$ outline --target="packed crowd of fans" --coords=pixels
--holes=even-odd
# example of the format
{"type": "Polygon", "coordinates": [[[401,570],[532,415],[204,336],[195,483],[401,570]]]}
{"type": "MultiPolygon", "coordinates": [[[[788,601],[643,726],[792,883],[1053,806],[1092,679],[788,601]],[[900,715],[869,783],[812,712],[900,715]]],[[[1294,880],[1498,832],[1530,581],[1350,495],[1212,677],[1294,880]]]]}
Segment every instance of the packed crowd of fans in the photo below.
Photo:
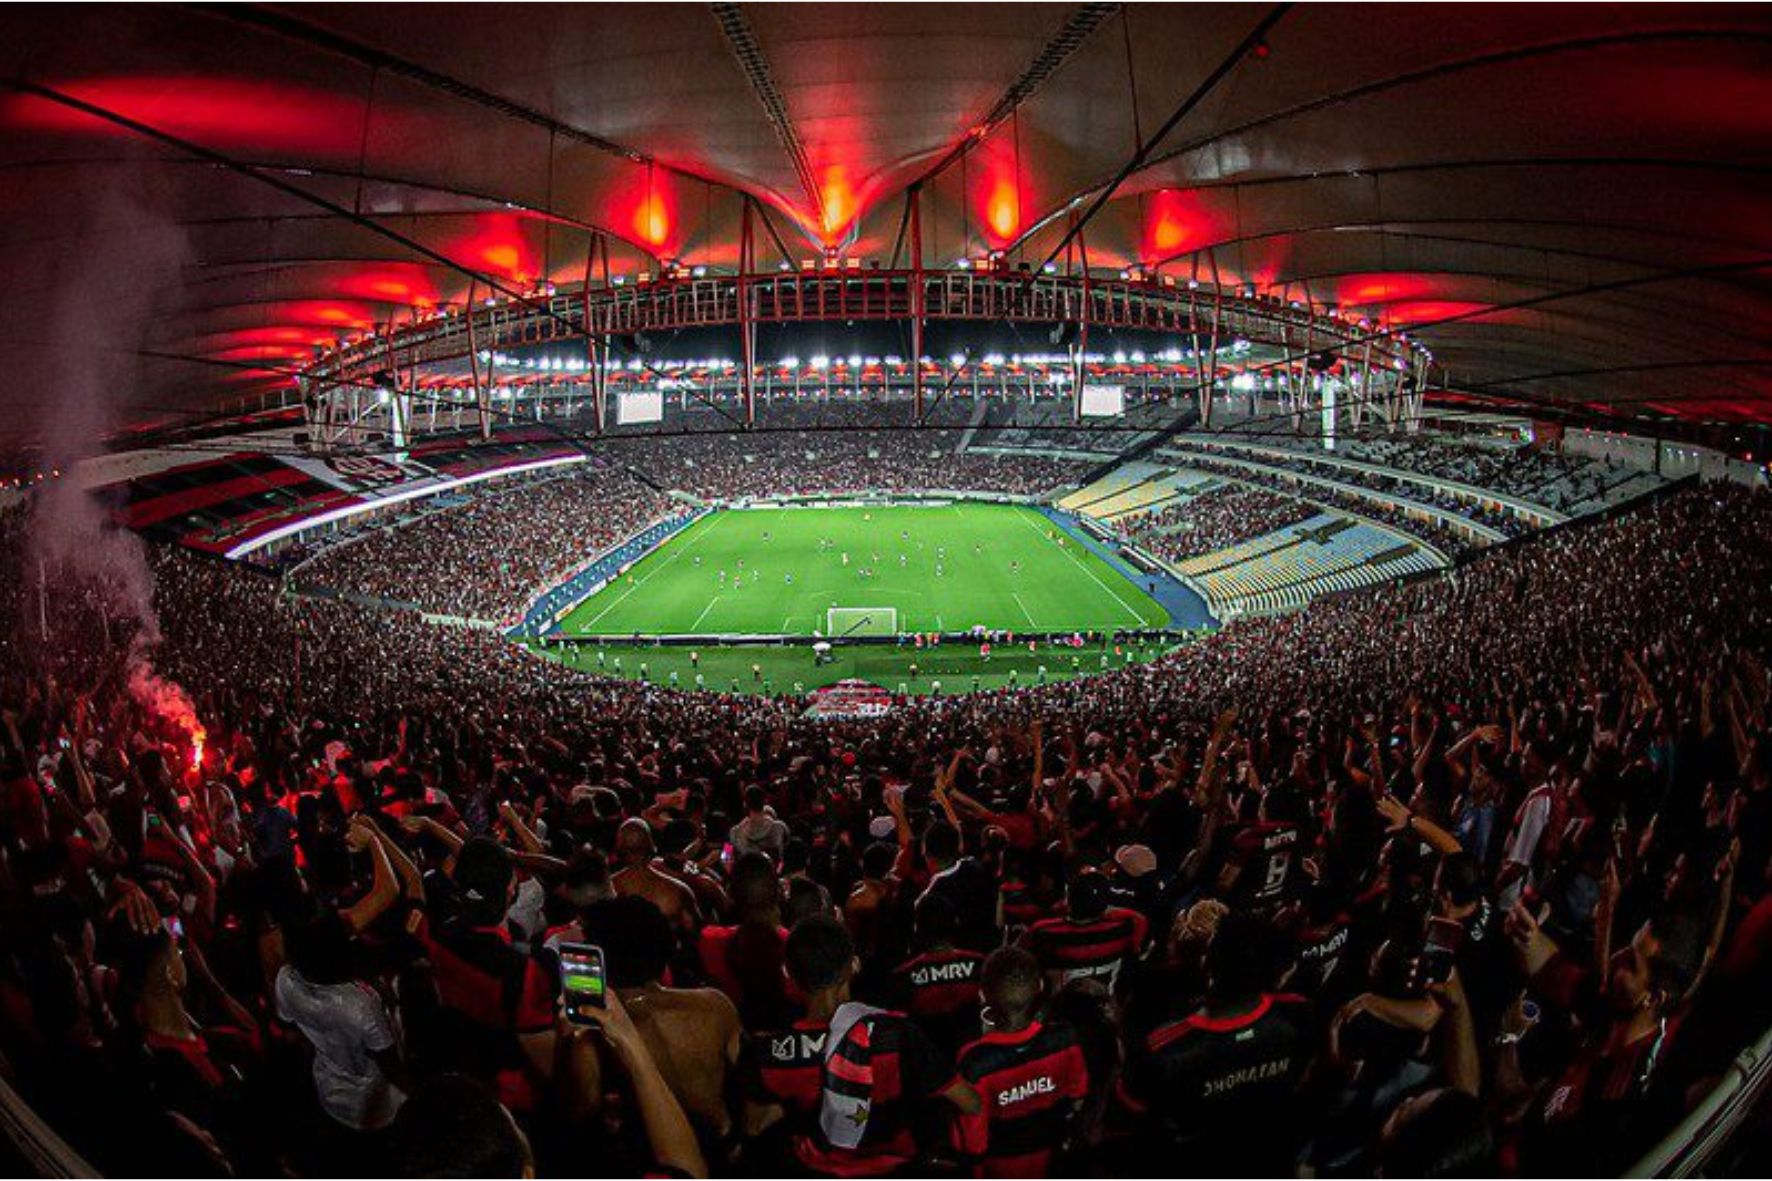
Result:
{"type": "Polygon", "coordinates": [[[1568,513],[1586,512],[1603,506],[1615,491],[1640,479],[1643,473],[1595,459],[1555,450],[1525,446],[1466,445],[1441,437],[1388,436],[1345,441],[1336,451],[1351,458],[1493,490],[1568,513]]]}
{"type": "Polygon", "coordinates": [[[1398,476],[1341,467],[1310,453],[1282,459],[1267,453],[1243,453],[1209,443],[1178,448],[1172,457],[1201,469],[1221,472],[1240,479],[1305,488],[1316,500],[1337,501],[1350,508],[1361,503],[1375,507],[1368,515],[1381,515],[1384,502],[1397,498],[1438,509],[1443,514],[1492,529],[1506,537],[1525,536],[1535,526],[1510,512],[1491,509],[1470,498],[1409,481],[1398,476]],[[1326,479],[1379,493],[1376,499],[1344,491],[1318,481],[1326,479]],[[1276,472],[1263,469],[1277,469],[1301,477],[1296,481],[1287,481],[1276,472]],[[1261,469],[1227,460],[1251,459],[1262,465],[1261,469]]]}
{"type": "Polygon", "coordinates": [[[1262,471],[1201,454],[1177,455],[1177,460],[1196,470],[1222,476],[1249,486],[1269,489],[1279,495],[1295,499],[1306,497],[1314,504],[1366,517],[1427,541],[1449,557],[1455,558],[1480,548],[1475,542],[1438,521],[1405,511],[1382,499],[1374,499],[1315,483],[1293,479],[1279,472],[1262,471]]]}
{"type": "Polygon", "coordinates": [[[750,434],[678,437],[666,448],[648,440],[616,440],[603,445],[606,453],[619,461],[642,466],[657,483],[707,500],[875,491],[908,492],[925,490],[988,491],[1027,495],[1042,495],[1086,471],[1088,465],[1029,456],[955,453],[962,435],[950,430],[787,429],[776,427],[750,434]]]}
{"type": "MultiPolygon", "coordinates": [[[[1601,509],[1629,490],[1638,492],[1659,482],[1652,474],[1564,451],[1489,438],[1469,439],[1442,433],[1404,434],[1388,431],[1366,435],[1350,434],[1338,438],[1332,452],[1337,457],[1487,489],[1572,515],[1601,509]]],[[[1314,434],[1303,436],[1277,429],[1275,422],[1259,419],[1240,430],[1233,423],[1225,437],[1265,445],[1297,448],[1319,458],[1324,452],[1322,439],[1314,434]]]]}
{"type": "Polygon", "coordinates": [[[1318,513],[1316,507],[1295,497],[1283,496],[1262,489],[1222,483],[1199,494],[1117,523],[1123,535],[1170,563],[1227,548],[1303,521],[1318,513]]]}
{"type": "Polygon", "coordinates": [[[593,557],[683,507],[658,487],[709,500],[874,491],[902,493],[934,489],[1040,495],[1082,475],[1087,465],[1026,456],[953,454],[960,435],[946,431],[795,430],[780,423],[752,435],[714,434],[674,437],[666,448],[646,438],[619,438],[601,444],[593,461],[548,478],[492,485],[446,508],[421,509],[415,517],[375,524],[312,555],[295,576],[300,584],[472,619],[508,622],[541,590],[562,580],[593,557]]]}
{"type": "Polygon", "coordinates": [[[0,604],[16,622],[0,651],[4,814],[0,816],[0,1044],[11,1079],[100,1170],[385,1175],[919,1173],[990,1175],[1264,1174],[1429,1175],[1616,1173],[1670,1126],[1722,1064],[1772,1017],[1772,761],[1766,744],[1772,497],[1731,487],[1686,488],[1619,519],[1501,546],[1447,577],[1235,625],[1150,664],[1047,687],[905,702],[869,721],[810,721],[796,703],[605,682],[529,656],[491,635],[338,602],[288,599],[265,577],[177,552],[154,554],[156,629],[114,584],[68,564],[25,581],[20,518],[0,516],[0,604]],[[567,1021],[556,998],[560,946],[600,946],[610,989],[606,1007],[567,1021]]]}
{"type": "Polygon", "coordinates": [[[590,559],[679,507],[673,501],[625,470],[592,461],[548,478],[487,486],[460,503],[367,529],[362,534],[320,552],[297,575],[300,582],[467,618],[507,621],[541,588],[559,581],[590,559]]]}

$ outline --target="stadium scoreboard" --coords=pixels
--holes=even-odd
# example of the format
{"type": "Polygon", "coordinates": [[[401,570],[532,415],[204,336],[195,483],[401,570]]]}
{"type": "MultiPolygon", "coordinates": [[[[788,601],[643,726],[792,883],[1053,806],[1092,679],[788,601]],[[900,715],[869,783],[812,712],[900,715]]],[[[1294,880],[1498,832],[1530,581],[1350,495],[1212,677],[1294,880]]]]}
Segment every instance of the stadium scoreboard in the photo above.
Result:
{"type": "Polygon", "coordinates": [[[1080,414],[1085,417],[1118,417],[1124,414],[1124,386],[1117,384],[1106,384],[1086,383],[1081,388],[1080,414]]]}
{"type": "Polygon", "coordinates": [[[619,425],[661,422],[664,415],[664,395],[660,389],[645,389],[632,392],[622,392],[617,395],[616,420],[619,425]]]}

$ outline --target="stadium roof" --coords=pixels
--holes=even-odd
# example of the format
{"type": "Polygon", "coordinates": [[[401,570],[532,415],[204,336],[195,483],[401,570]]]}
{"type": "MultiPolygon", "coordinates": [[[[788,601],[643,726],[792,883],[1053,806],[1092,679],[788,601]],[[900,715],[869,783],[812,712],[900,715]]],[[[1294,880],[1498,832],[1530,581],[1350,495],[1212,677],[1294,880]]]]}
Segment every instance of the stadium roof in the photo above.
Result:
{"type": "Polygon", "coordinates": [[[646,255],[723,268],[736,264],[745,194],[768,211],[761,261],[817,255],[824,246],[883,261],[901,250],[907,191],[920,186],[925,255],[931,266],[995,250],[1037,264],[1128,164],[1143,159],[1084,227],[1093,266],[1155,265],[1371,314],[1428,342],[1453,387],[1612,412],[1772,420],[1772,10],[1765,6],[831,4],[391,5],[9,8],[0,20],[7,92],[0,91],[1,333],[12,351],[4,421],[43,401],[76,350],[128,357],[134,422],[208,408],[287,381],[318,345],[465,296],[471,272],[515,284],[579,279],[594,231],[614,238],[617,268],[644,269],[646,255]]]}

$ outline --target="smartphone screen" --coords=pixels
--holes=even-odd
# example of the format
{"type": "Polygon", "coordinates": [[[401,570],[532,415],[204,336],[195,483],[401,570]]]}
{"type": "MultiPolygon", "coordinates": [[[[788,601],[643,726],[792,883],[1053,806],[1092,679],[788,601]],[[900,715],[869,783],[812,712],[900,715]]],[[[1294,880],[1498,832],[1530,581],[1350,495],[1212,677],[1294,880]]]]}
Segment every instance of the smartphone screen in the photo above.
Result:
{"type": "Polygon", "coordinates": [[[1422,960],[1422,969],[1425,982],[1437,984],[1444,983],[1449,977],[1456,963],[1456,956],[1464,934],[1463,926],[1456,921],[1436,917],[1429,922],[1422,960]]]}
{"type": "Polygon", "coordinates": [[[563,1007],[567,1019],[577,1024],[594,1024],[594,1019],[585,1015],[585,1010],[602,1010],[606,1007],[604,959],[602,949],[594,945],[566,943],[559,946],[563,1007]]]}
{"type": "Polygon", "coordinates": [[[1426,936],[1426,948],[1431,951],[1437,950],[1455,953],[1460,949],[1465,934],[1463,925],[1456,920],[1436,916],[1429,921],[1426,936]]]}

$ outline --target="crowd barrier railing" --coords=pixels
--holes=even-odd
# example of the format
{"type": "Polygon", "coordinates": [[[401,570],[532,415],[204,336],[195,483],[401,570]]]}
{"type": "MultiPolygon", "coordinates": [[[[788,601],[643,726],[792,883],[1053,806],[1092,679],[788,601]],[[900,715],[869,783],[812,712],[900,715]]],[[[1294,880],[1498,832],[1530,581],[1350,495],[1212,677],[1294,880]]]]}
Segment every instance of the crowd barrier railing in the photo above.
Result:
{"type": "Polygon", "coordinates": [[[1631,1178],[1685,1178],[1703,1175],[1767,1095],[1772,1078],[1772,1027],[1753,1044],[1744,1049],[1729,1065],[1717,1083],[1689,1114],[1625,1175],[1631,1178]]]}
{"type": "Polygon", "coordinates": [[[0,1128],[27,1166],[29,1175],[47,1178],[96,1178],[101,1175],[34,1111],[4,1078],[0,1076],[0,1128]]]}

